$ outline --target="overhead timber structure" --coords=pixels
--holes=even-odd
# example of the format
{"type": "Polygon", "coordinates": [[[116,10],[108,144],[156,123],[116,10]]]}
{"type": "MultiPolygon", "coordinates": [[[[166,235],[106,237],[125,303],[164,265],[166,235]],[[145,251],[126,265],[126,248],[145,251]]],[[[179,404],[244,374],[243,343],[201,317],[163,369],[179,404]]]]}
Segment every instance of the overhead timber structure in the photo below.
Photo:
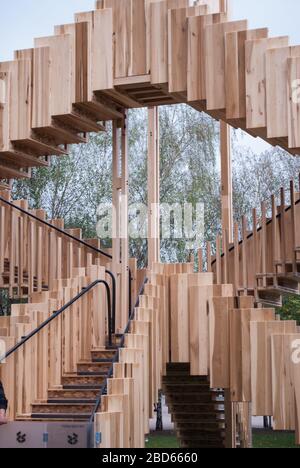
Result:
{"type": "Polygon", "coordinates": [[[295,442],[300,445],[300,328],[294,320],[280,320],[276,312],[284,295],[300,295],[300,195],[292,181],[288,199],[284,189],[271,200],[271,211],[263,202],[260,215],[253,209],[253,230],[248,230],[248,220],[243,217],[241,229],[233,224],[230,140],[230,127],[238,128],[296,156],[300,153],[300,107],[296,86],[300,79],[300,46],[290,46],[288,37],[269,37],[268,28],[249,30],[247,20],[230,21],[226,0],[199,0],[191,7],[189,0],[97,0],[95,10],[75,14],[74,23],[55,26],[53,36],[36,38],[32,49],[16,51],[12,61],[0,63],[0,286],[12,302],[10,316],[0,316],[0,375],[9,403],[7,415],[11,429],[0,428],[0,447],[18,445],[18,434],[26,428],[36,434],[32,445],[45,447],[43,435],[59,425],[77,427],[86,432],[85,446],[100,448],[143,448],[160,391],[165,394],[180,444],[185,448],[248,448],[252,446],[251,416],[272,416],[274,430],[295,431],[295,442]],[[160,222],[159,215],[160,183],[159,106],[183,103],[221,122],[220,138],[222,182],[222,236],[218,236],[215,250],[209,244],[205,255],[199,250],[197,271],[195,263],[163,264],[160,258],[160,222]],[[44,210],[30,210],[27,200],[11,200],[11,184],[14,179],[31,177],[31,168],[50,166],[52,156],[68,155],[68,145],[87,143],[89,133],[105,132],[107,122],[112,122],[113,148],[112,190],[114,208],[112,249],[103,249],[99,239],[82,239],[81,229],[64,229],[64,220],[47,220],[44,210]],[[128,220],[128,109],[148,107],[148,269],[139,271],[136,259],[129,259],[128,220]]]}

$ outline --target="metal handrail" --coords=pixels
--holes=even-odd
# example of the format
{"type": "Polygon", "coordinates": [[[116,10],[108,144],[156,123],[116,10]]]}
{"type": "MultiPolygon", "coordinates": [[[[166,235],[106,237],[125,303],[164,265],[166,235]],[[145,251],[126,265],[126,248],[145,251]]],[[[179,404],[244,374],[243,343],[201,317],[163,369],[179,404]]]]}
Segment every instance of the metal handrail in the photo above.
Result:
{"type": "MultiPolygon", "coordinates": [[[[4,198],[0,196],[0,202],[2,202],[14,209],[15,209],[38,222],[43,224],[61,234],[91,250],[98,254],[102,255],[111,260],[113,259],[112,255],[105,252],[72,235],[57,227],[25,210],[22,208],[15,205],[4,198]]],[[[112,278],[113,298],[113,306],[114,314],[113,330],[115,330],[115,323],[116,301],[116,279],[112,272],[106,269],[106,273],[112,278]]],[[[132,278],[131,271],[129,268],[129,303],[131,304],[132,297],[131,294],[131,286],[132,278]]],[[[131,307],[129,307],[129,311],[131,311],[131,307]]]]}
{"type": "Polygon", "coordinates": [[[96,280],[85,288],[83,288],[81,292],[67,303],[59,310],[54,312],[52,316],[45,321],[38,327],[27,335],[21,339],[22,340],[18,343],[8,351],[6,352],[4,356],[0,357],[0,363],[4,361],[18,350],[27,342],[35,336],[42,330],[58,317],[61,315],[70,307],[90,291],[97,285],[102,284],[105,286],[108,304],[108,319],[109,341],[109,345],[112,346],[112,328],[111,305],[111,300],[110,289],[108,283],[104,280],[96,280]]]}
{"type": "Polygon", "coordinates": [[[129,332],[131,323],[135,316],[135,310],[139,305],[140,297],[143,293],[146,285],[149,279],[146,277],[140,289],[135,305],[131,311],[129,320],[123,334],[122,338],[118,347],[116,355],[112,362],[112,364],[103,385],[100,390],[100,392],[98,396],[91,416],[88,424],[87,431],[87,439],[88,447],[92,448],[93,444],[92,439],[92,435],[93,425],[95,418],[95,416],[101,404],[102,397],[107,390],[107,385],[108,381],[113,375],[114,368],[114,364],[119,361],[119,350],[124,347],[125,341],[125,335],[129,332]]]}
{"type": "Polygon", "coordinates": [[[77,242],[86,247],[106,257],[107,258],[112,259],[112,255],[108,254],[108,253],[90,245],[86,242],[80,239],[79,239],[72,235],[59,228],[40,218],[27,211],[22,208],[15,205],[4,198],[0,196],[0,202],[2,202],[24,214],[30,217],[36,221],[43,224],[52,229],[58,232],[62,235],[66,236],[72,240],[77,242]]]}
{"type": "MultiPolygon", "coordinates": [[[[238,244],[239,246],[243,244],[244,241],[251,239],[254,235],[255,228],[253,231],[248,234],[247,235],[245,239],[243,239],[239,240],[238,244]]],[[[292,206],[290,205],[284,208],[285,213],[286,213],[292,209],[292,206]]],[[[273,221],[273,216],[271,219],[267,220],[266,225],[269,226],[273,221]]],[[[262,226],[260,226],[256,228],[257,233],[262,231],[262,226]]],[[[229,248],[228,252],[231,252],[235,250],[235,246],[233,246],[229,248]]],[[[277,219],[276,220],[281,218],[281,213],[277,213],[275,217],[277,219]]],[[[215,265],[217,260],[215,259],[211,261],[211,266],[215,265]]],[[[300,199],[299,199],[295,201],[295,206],[299,205],[300,203],[300,199]]],[[[222,259],[224,257],[224,253],[222,253],[221,256],[222,259]]]]}

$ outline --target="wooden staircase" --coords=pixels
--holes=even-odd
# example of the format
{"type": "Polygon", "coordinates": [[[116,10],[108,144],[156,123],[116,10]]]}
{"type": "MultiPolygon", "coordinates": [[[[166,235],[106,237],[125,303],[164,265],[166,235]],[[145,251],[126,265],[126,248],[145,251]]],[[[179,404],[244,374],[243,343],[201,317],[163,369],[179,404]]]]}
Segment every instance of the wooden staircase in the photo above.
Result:
{"type": "Polygon", "coordinates": [[[169,409],[172,415],[172,419],[175,424],[176,432],[182,448],[224,448],[225,432],[224,395],[223,390],[211,390],[208,377],[190,376],[190,363],[171,363],[167,365],[167,374],[163,379],[163,389],[169,409]]]}
{"type": "Polygon", "coordinates": [[[91,353],[91,360],[78,363],[76,374],[70,374],[62,376],[62,387],[48,389],[48,400],[36,402],[32,405],[32,412],[30,419],[36,421],[88,421],[90,418],[100,393],[101,389],[105,384],[117,353],[117,349],[109,349],[105,350],[93,350],[91,353]]]}

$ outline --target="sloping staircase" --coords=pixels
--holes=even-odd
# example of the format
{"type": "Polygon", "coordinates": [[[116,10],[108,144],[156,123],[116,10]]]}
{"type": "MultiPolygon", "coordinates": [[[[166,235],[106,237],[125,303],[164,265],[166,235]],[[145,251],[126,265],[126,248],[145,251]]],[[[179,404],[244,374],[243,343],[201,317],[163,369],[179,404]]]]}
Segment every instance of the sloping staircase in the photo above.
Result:
{"type": "Polygon", "coordinates": [[[84,361],[78,363],[76,374],[70,374],[62,376],[62,387],[48,389],[48,401],[35,402],[32,406],[31,420],[38,421],[88,421],[90,418],[101,390],[105,384],[118,349],[108,349],[106,350],[95,350],[91,351],[91,362],[84,361]]]}
{"type": "Polygon", "coordinates": [[[190,376],[190,363],[171,363],[167,365],[167,374],[163,379],[163,389],[169,409],[172,415],[172,419],[175,425],[175,429],[182,448],[224,448],[225,432],[224,395],[223,390],[211,390],[208,377],[190,376]]]}

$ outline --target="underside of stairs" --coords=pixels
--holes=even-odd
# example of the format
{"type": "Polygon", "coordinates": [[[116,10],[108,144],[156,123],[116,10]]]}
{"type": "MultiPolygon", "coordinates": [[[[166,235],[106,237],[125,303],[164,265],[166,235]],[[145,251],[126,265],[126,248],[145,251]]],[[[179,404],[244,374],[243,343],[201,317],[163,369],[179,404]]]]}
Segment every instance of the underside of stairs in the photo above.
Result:
{"type": "Polygon", "coordinates": [[[163,379],[163,390],[166,396],[166,400],[174,423],[176,433],[182,448],[225,448],[225,423],[224,400],[224,391],[220,389],[210,389],[209,379],[207,377],[195,376],[190,376],[190,363],[170,363],[167,367],[167,374],[163,379]]]}

